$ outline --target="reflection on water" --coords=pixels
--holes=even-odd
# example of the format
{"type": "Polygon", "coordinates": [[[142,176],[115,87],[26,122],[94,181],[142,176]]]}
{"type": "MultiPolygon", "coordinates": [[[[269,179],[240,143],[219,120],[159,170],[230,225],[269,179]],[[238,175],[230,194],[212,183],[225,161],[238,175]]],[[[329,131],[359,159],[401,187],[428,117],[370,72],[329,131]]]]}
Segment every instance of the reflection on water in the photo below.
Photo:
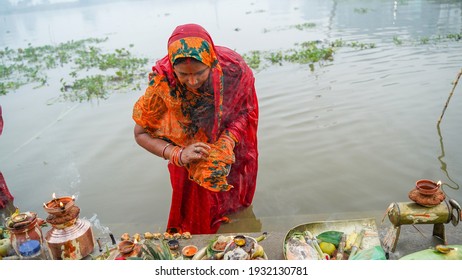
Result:
{"type": "MultiPolygon", "coordinates": [[[[374,43],[376,48],[365,50],[342,48],[335,52],[333,61],[312,71],[305,65],[277,65],[256,71],[256,85],[260,103],[259,145],[260,161],[257,190],[252,208],[231,218],[233,222],[222,228],[227,231],[259,231],[278,227],[281,231],[311,219],[361,218],[367,216],[381,217],[390,202],[408,200],[408,193],[418,179],[447,180],[454,188],[444,189],[448,197],[462,200],[458,186],[462,179],[462,152],[460,148],[462,124],[462,100],[459,87],[436,134],[434,126],[455,76],[462,64],[462,40],[447,39],[448,34],[460,34],[462,27],[462,1],[358,1],[329,1],[319,0],[282,2],[275,0],[249,1],[203,1],[114,1],[92,5],[80,0],[78,5],[53,9],[1,11],[0,48],[52,44],[92,37],[109,37],[106,48],[121,48],[133,44],[135,54],[151,58],[150,64],[164,55],[168,37],[176,25],[195,21],[208,29],[217,45],[226,45],[242,53],[254,50],[286,50],[309,40],[374,43]],[[290,26],[314,22],[314,28],[299,30],[290,26]]],[[[148,154],[134,143],[131,109],[141,92],[114,93],[109,99],[77,104],[71,103],[45,104],[59,93],[60,68],[50,72],[49,86],[43,87],[26,86],[11,94],[0,96],[6,126],[0,141],[0,166],[18,207],[44,215],[41,205],[51,194],[66,195],[78,193],[82,217],[93,217],[96,213],[101,224],[109,226],[115,234],[126,232],[163,232],[168,215],[171,191],[165,162],[148,154]]]]}
{"type": "Polygon", "coordinates": [[[443,185],[453,189],[456,190],[460,189],[458,183],[453,180],[449,175],[446,162],[443,161],[444,156],[445,158],[445,153],[444,148],[443,139],[440,126],[451,99],[458,84],[459,80],[462,75],[462,69],[461,69],[453,83],[453,86],[451,92],[450,92],[437,123],[437,129],[440,141],[441,154],[438,158],[441,164],[441,169],[444,173],[449,181],[451,181],[455,186],[452,185],[444,182],[443,185]]]}
{"type": "Polygon", "coordinates": [[[439,124],[438,124],[437,128],[438,134],[440,138],[440,143],[441,153],[438,157],[439,162],[440,160],[441,165],[441,169],[446,176],[447,179],[453,183],[451,184],[444,182],[443,182],[442,186],[447,186],[452,189],[457,190],[460,188],[458,183],[453,180],[450,176],[448,172],[448,170],[446,162],[443,160],[445,156],[444,146],[443,142],[443,138],[441,132],[441,130],[439,124]]]}

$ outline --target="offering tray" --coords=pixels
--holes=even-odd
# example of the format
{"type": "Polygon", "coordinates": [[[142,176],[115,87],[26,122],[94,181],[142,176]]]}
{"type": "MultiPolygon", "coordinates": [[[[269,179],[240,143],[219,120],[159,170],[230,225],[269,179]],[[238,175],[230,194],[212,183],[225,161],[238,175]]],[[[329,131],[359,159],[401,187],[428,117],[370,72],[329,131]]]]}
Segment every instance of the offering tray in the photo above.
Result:
{"type": "MultiPolygon", "coordinates": [[[[284,259],[289,260],[301,259],[310,260],[325,259],[326,256],[321,257],[322,252],[319,251],[319,239],[315,246],[313,242],[309,237],[305,236],[307,234],[314,238],[323,233],[330,232],[341,232],[347,237],[362,232],[362,236],[358,246],[357,247],[358,252],[368,249],[372,249],[377,246],[381,246],[375,219],[371,218],[365,218],[363,219],[340,220],[332,221],[319,221],[298,225],[289,230],[284,238],[282,252],[283,250],[284,259]],[[314,247],[318,246],[317,250],[313,249],[311,254],[306,254],[303,251],[296,248],[291,252],[287,252],[288,242],[290,243],[297,234],[306,237],[299,242],[300,246],[307,246],[314,247]]],[[[336,248],[334,255],[337,253],[338,248],[336,248]]],[[[292,243],[291,246],[297,243],[292,243]]],[[[348,258],[341,258],[345,260],[348,258]]]]}
{"type": "Polygon", "coordinates": [[[232,259],[236,256],[231,256],[233,252],[242,251],[241,249],[242,247],[244,251],[248,251],[248,255],[244,255],[242,259],[255,260],[269,260],[263,248],[263,247],[258,243],[266,238],[266,232],[262,236],[255,238],[245,235],[236,235],[224,236],[222,235],[211,241],[208,246],[201,248],[194,256],[191,260],[221,260],[232,259]],[[226,246],[218,246],[217,243],[221,240],[221,242],[226,242],[226,246]]]}

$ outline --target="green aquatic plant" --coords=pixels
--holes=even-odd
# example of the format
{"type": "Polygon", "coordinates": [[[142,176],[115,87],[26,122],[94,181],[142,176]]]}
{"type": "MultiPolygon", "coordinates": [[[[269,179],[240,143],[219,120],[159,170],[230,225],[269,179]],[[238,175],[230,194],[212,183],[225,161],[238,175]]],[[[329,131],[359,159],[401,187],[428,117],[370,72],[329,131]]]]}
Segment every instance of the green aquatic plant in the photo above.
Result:
{"type": "Polygon", "coordinates": [[[122,48],[110,52],[103,50],[96,45],[107,41],[108,39],[89,38],[83,40],[66,42],[54,46],[48,45],[35,47],[30,44],[25,48],[15,50],[8,48],[0,51],[0,95],[4,95],[19,88],[24,85],[32,83],[42,86],[46,85],[48,80],[48,70],[59,68],[65,70],[61,80],[61,85],[62,98],[67,100],[80,101],[96,98],[105,98],[112,91],[124,88],[140,89],[140,77],[144,75],[144,71],[148,58],[139,58],[132,55],[128,49],[122,48]]]}
{"type": "Polygon", "coordinates": [[[300,43],[301,48],[297,49],[290,49],[284,57],[284,60],[291,62],[303,64],[307,64],[322,61],[329,61],[333,60],[333,56],[334,50],[332,47],[327,47],[319,46],[319,41],[311,41],[307,42],[300,43]]]}
{"type": "Polygon", "coordinates": [[[100,75],[95,75],[93,76],[88,76],[80,79],[76,79],[72,84],[68,84],[62,80],[62,84],[61,91],[64,93],[62,97],[67,100],[73,101],[77,101],[90,100],[94,98],[106,99],[106,85],[108,81],[106,76],[100,75]]]}
{"type": "Polygon", "coordinates": [[[347,45],[353,48],[358,49],[358,48],[362,50],[363,49],[367,49],[374,48],[377,46],[373,43],[365,43],[354,41],[350,43],[347,45]]]}
{"type": "Polygon", "coordinates": [[[410,38],[406,40],[401,39],[396,36],[393,37],[393,43],[396,45],[424,45],[432,43],[434,44],[451,41],[455,41],[457,42],[461,40],[462,38],[462,33],[452,33],[450,34],[444,34],[446,35],[441,34],[430,36],[426,36],[418,38],[410,38]]]}
{"type": "Polygon", "coordinates": [[[75,59],[76,70],[71,72],[70,76],[77,79],[71,82],[62,81],[62,85],[61,90],[65,99],[77,101],[88,100],[95,98],[106,98],[109,91],[123,89],[141,90],[140,80],[144,75],[143,71],[148,59],[134,57],[126,48],[118,49],[111,53],[104,53],[99,49],[91,46],[88,51],[83,52],[79,52],[79,56],[75,59]],[[82,78],[78,78],[78,72],[83,71],[87,73],[96,69],[106,74],[101,74],[86,76],[82,78]]]}
{"type": "Polygon", "coordinates": [[[261,59],[261,52],[259,51],[250,51],[249,53],[245,54],[243,54],[243,57],[246,62],[249,66],[249,67],[253,69],[257,69],[260,67],[261,59]]]}
{"type": "Polygon", "coordinates": [[[281,51],[252,51],[246,54],[242,54],[244,59],[252,69],[257,70],[265,68],[268,64],[272,65],[276,64],[281,65],[285,62],[303,64],[307,64],[313,72],[316,63],[321,65],[325,62],[329,62],[334,60],[334,54],[337,48],[348,47],[358,49],[376,48],[375,44],[371,43],[348,42],[338,39],[330,43],[324,43],[320,41],[309,41],[295,44],[296,47],[281,51]]]}
{"type": "Polygon", "coordinates": [[[284,58],[282,51],[279,51],[275,52],[271,52],[265,56],[265,59],[269,60],[272,64],[279,64],[281,65],[284,58]]]}
{"type": "Polygon", "coordinates": [[[306,42],[296,45],[296,48],[292,48],[284,51],[252,51],[247,54],[243,54],[243,58],[253,70],[264,68],[265,65],[262,66],[262,59],[271,64],[277,64],[282,65],[283,61],[287,62],[303,64],[309,64],[311,69],[314,62],[333,60],[334,49],[331,47],[324,47],[322,46],[318,47],[319,41],[312,41],[310,42],[306,42]]]}
{"type": "Polygon", "coordinates": [[[453,34],[447,34],[445,37],[448,39],[456,41],[460,41],[462,38],[462,33],[457,33],[453,34]]]}
{"type": "Polygon", "coordinates": [[[420,38],[420,43],[423,44],[428,44],[430,42],[430,38],[428,37],[424,37],[420,38]]]}
{"type": "Polygon", "coordinates": [[[354,11],[355,13],[364,14],[368,12],[370,10],[366,8],[355,8],[354,11]]]}
{"type": "Polygon", "coordinates": [[[357,49],[362,49],[360,50],[374,48],[376,47],[375,43],[365,43],[356,41],[348,42],[342,40],[342,39],[338,39],[331,43],[330,42],[330,46],[335,48],[348,47],[354,48],[357,49]]]}
{"type": "Polygon", "coordinates": [[[402,45],[403,43],[403,41],[396,36],[394,36],[393,39],[393,41],[395,45],[402,45]]]}
{"type": "Polygon", "coordinates": [[[300,24],[294,25],[295,28],[300,30],[309,29],[316,27],[316,24],[314,23],[302,23],[304,24],[300,24]]]}
{"type": "Polygon", "coordinates": [[[267,33],[273,31],[281,31],[285,30],[294,29],[302,30],[311,29],[316,27],[316,24],[314,23],[308,22],[307,22],[299,24],[286,26],[282,27],[278,27],[270,29],[266,28],[263,29],[263,33],[267,33]]]}

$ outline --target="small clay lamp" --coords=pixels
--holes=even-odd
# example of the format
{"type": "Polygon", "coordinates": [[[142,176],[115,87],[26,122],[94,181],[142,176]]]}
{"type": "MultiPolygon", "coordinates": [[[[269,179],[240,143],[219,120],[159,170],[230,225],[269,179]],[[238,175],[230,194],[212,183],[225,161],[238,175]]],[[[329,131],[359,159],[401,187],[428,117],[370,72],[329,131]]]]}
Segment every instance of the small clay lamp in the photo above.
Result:
{"type": "Polygon", "coordinates": [[[187,258],[191,258],[192,257],[198,252],[198,248],[196,246],[192,245],[186,245],[182,250],[182,255],[187,258]]]}
{"type": "Polygon", "coordinates": [[[421,179],[423,180],[418,180],[416,183],[416,188],[419,193],[423,195],[434,195],[439,190],[441,185],[441,181],[438,181],[438,183],[436,183],[433,181],[425,179],[421,179]]]}
{"type": "Polygon", "coordinates": [[[66,211],[73,207],[75,203],[75,197],[66,196],[62,197],[56,198],[55,193],[53,193],[52,198],[52,200],[48,201],[49,202],[43,204],[43,207],[45,211],[49,214],[51,214],[57,216],[64,215],[66,211]]]}
{"type": "Polygon", "coordinates": [[[118,245],[118,250],[122,255],[126,255],[131,253],[135,248],[135,244],[133,241],[127,240],[123,240],[125,241],[121,241],[118,245]]]}
{"type": "Polygon", "coordinates": [[[121,241],[118,245],[119,256],[125,259],[132,257],[139,257],[141,253],[141,246],[136,241],[136,240],[133,241],[129,240],[123,240],[125,241],[121,241]]]}
{"type": "Polygon", "coordinates": [[[175,239],[171,239],[173,240],[169,240],[167,243],[170,250],[174,251],[178,250],[179,246],[179,241],[175,239]]]}
{"type": "Polygon", "coordinates": [[[409,192],[408,197],[413,201],[422,206],[429,207],[433,207],[439,205],[446,198],[445,193],[441,189],[441,180],[436,183],[431,180],[423,179],[417,181],[415,187],[409,192]]]}

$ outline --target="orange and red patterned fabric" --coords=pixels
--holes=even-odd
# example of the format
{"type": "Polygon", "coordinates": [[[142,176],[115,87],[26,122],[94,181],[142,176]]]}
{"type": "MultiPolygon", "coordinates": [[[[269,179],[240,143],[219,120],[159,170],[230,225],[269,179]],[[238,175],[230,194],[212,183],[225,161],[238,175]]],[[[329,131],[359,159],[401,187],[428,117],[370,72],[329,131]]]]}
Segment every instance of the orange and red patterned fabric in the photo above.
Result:
{"type": "Polygon", "coordinates": [[[208,32],[199,25],[187,24],[176,28],[170,38],[168,44],[168,55],[156,63],[150,76],[150,83],[144,95],[136,102],[133,112],[133,119],[153,137],[164,139],[178,146],[184,147],[196,142],[207,142],[212,148],[208,159],[183,167],[168,164],[173,191],[168,226],[169,231],[188,231],[192,233],[213,233],[217,231],[221,221],[226,220],[225,216],[251,204],[255,193],[258,164],[257,133],[258,119],[258,103],[254,85],[253,74],[240,55],[226,47],[215,46],[208,32]],[[175,60],[181,57],[190,57],[200,61],[211,68],[209,79],[198,92],[188,91],[176,78],[172,66],[175,60]]]}

